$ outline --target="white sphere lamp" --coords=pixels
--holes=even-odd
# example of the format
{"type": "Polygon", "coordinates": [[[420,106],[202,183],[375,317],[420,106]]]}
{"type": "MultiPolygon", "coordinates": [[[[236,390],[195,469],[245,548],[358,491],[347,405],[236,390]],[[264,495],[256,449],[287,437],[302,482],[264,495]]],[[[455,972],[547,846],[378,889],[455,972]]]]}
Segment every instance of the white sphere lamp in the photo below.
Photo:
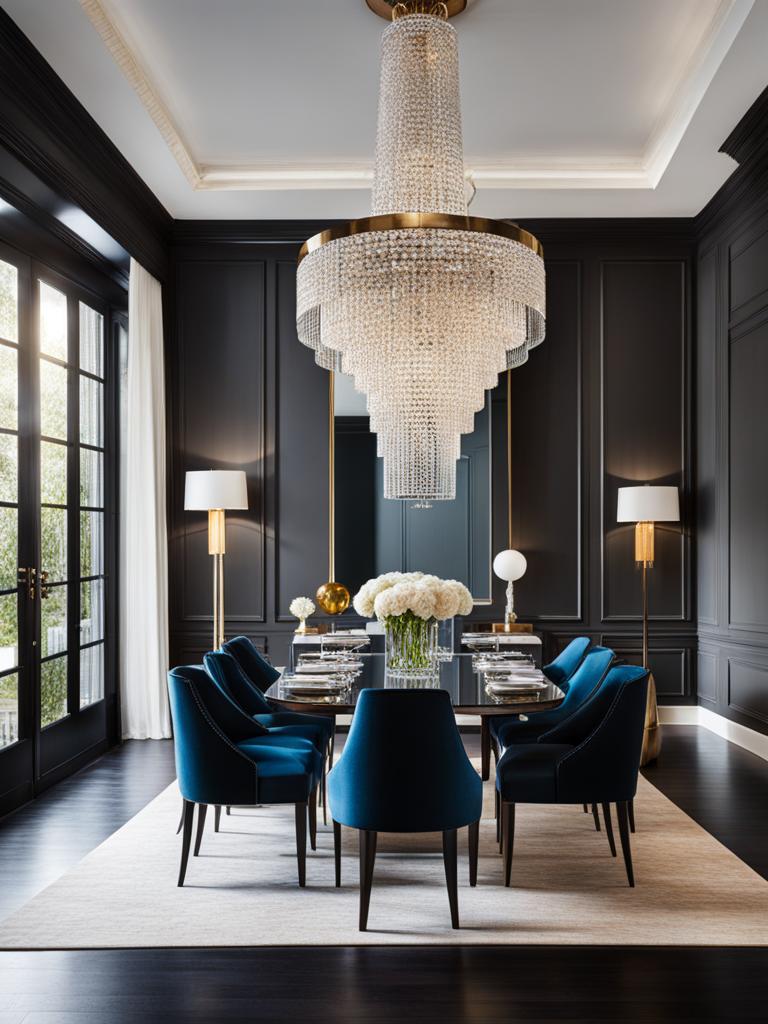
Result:
{"type": "Polygon", "coordinates": [[[493,564],[493,571],[498,577],[507,582],[506,597],[507,601],[505,615],[505,624],[510,625],[516,622],[517,617],[514,611],[514,599],[513,584],[525,574],[527,567],[527,561],[522,553],[513,549],[506,549],[496,555],[493,564]]]}

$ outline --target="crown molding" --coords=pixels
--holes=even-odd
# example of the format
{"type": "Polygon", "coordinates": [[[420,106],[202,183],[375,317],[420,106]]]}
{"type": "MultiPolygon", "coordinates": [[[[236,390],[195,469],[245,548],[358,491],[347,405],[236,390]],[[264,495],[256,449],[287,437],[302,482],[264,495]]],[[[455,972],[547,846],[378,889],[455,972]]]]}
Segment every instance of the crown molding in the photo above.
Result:
{"type": "Polygon", "coordinates": [[[166,271],[166,240],[171,224],[170,215],[116,147],[6,12],[0,9],[0,143],[58,195],[82,210],[152,274],[162,279],[166,271]]]}
{"type": "Polygon", "coordinates": [[[768,149],[768,86],[758,97],[738,124],[719,148],[719,152],[725,153],[741,165],[754,156],[759,154],[762,150],[768,149]]]}
{"type": "MultiPolygon", "coordinates": [[[[469,161],[466,176],[477,188],[526,190],[655,189],[676,151],[693,116],[724,57],[756,0],[720,0],[708,29],[688,63],[666,111],[654,129],[642,154],[622,158],[598,156],[568,159],[517,158],[513,164],[469,161]]],[[[243,166],[198,163],[140,57],[130,46],[100,0],[79,0],[82,8],[160,132],[193,191],[370,190],[373,176],[373,164],[327,164],[308,162],[268,162],[243,166]]]]}

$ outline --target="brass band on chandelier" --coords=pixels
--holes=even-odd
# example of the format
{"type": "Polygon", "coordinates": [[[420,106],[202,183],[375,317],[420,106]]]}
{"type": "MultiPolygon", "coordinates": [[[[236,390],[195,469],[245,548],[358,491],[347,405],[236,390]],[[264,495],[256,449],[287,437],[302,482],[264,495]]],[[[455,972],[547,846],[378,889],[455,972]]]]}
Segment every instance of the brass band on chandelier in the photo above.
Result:
{"type": "Polygon", "coordinates": [[[532,250],[538,256],[543,257],[543,246],[536,237],[513,222],[501,221],[486,218],[427,212],[423,213],[394,213],[359,219],[329,228],[313,236],[302,245],[298,259],[299,263],[309,254],[331,241],[359,234],[420,228],[483,233],[503,237],[517,242],[532,250]]]}
{"type": "Polygon", "coordinates": [[[433,14],[437,16],[450,18],[464,11],[467,5],[467,0],[448,0],[439,3],[434,0],[407,0],[399,3],[394,0],[364,0],[370,10],[381,17],[391,21],[404,14],[419,13],[433,14]],[[436,10],[440,8],[445,8],[445,14],[436,10]],[[395,13],[398,8],[405,8],[405,12],[399,11],[395,13]]]}

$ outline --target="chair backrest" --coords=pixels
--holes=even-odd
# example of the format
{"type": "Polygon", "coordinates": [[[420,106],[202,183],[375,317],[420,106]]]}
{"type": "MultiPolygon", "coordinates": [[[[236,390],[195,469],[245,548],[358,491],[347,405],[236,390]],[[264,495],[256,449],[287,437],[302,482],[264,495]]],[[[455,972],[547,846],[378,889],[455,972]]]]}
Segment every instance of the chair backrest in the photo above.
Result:
{"type": "Polygon", "coordinates": [[[271,712],[272,709],[260,690],[250,681],[233,655],[223,651],[210,652],[204,656],[204,667],[220,690],[224,693],[249,716],[271,712]]]}
{"type": "Polygon", "coordinates": [[[558,799],[565,801],[613,802],[630,800],[634,797],[639,769],[645,718],[649,671],[642,666],[622,665],[611,668],[599,690],[567,722],[573,731],[571,737],[558,738],[557,742],[574,743],[574,749],[563,757],[558,765],[558,799]]]}
{"type": "Polygon", "coordinates": [[[464,750],[448,692],[440,689],[386,689],[368,688],[360,693],[347,740],[341,758],[329,777],[331,810],[336,820],[351,827],[394,832],[434,831],[460,827],[478,820],[481,812],[482,785],[464,750]]]}
{"type": "Polygon", "coordinates": [[[591,643],[590,639],[586,637],[577,637],[569,643],[567,647],[550,663],[542,668],[544,673],[553,683],[559,686],[566,685],[581,663],[591,643]]]}
{"type": "Polygon", "coordinates": [[[234,657],[249,680],[262,692],[266,691],[279,677],[280,673],[262,656],[253,643],[248,637],[241,635],[222,643],[222,650],[234,657]]]}
{"type": "Polygon", "coordinates": [[[246,717],[220,693],[202,666],[181,666],[168,672],[169,699],[174,730],[174,744],[177,774],[180,790],[185,799],[200,803],[256,803],[258,794],[257,766],[237,748],[236,741],[254,735],[246,717]]]}
{"type": "Polygon", "coordinates": [[[570,679],[564,700],[558,710],[563,718],[572,713],[586,701],[598,688],[604,679],[615,657],[613,651],[604,647],[596,646],[588,652],[570,679]]]}

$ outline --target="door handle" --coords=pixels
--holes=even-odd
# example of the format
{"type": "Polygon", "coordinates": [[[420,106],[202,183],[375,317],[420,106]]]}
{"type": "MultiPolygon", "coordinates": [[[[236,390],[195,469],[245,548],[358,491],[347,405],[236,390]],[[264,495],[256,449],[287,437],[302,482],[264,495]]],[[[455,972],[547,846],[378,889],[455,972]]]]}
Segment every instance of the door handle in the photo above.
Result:
{"type": "Polygon", "coordinates": [[[40,598],[44,599],[49,596],[50,590],[48,583],[49,574],[46,570],[39,573],[40,585],[40,598]]]}
{"type": "Polygon", "coordinates": [[[34,567],[18,567],[18,573],[17,580],[20,585],[26,585],[27,589],[27,594],[30,600],[34,600],[36,592],[35,582],[37,571],[34,567]]]}

